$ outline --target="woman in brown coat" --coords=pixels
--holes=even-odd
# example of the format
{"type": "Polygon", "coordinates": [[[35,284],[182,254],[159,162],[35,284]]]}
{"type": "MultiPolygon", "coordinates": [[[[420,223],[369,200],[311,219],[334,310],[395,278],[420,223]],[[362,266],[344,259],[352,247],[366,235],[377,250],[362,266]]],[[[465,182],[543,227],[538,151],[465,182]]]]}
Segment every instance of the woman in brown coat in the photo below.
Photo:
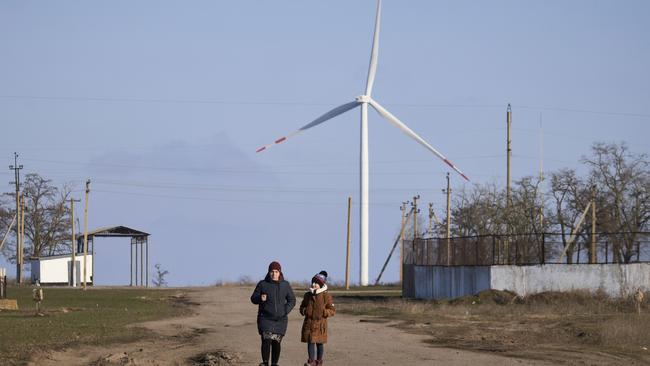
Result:
{"type": "Polygon", "coordinates": [[[301,341],[307,343],[308,353],[308,360],[305,366],[319,366],[323,364],[324,345],[327,341],[327,334],[328,318],[335,315],[335,309],[332,300],[332,296],[328,293],[326,284],[327,272],[322,271],[312,278],[312,284],[309,291],[305,293],[303,300],[300,306],[300,314],[304,316],[304,320],[301,333],[301,341]]]}

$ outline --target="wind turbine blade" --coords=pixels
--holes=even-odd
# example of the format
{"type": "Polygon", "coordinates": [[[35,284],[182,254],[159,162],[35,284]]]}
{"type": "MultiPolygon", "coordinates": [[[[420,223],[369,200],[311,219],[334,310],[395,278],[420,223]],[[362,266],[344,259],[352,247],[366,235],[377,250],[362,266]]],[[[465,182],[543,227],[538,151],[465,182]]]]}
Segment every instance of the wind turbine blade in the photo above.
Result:
{"type": "Polygon", "coordinates": [[[370,96],[371,94],[377,68],[378,51],[379,41],[380,22],[381,14],[381,0],[378,0],[376,17],[372,48],[370,61],[366,88],[365,95],[370,96]]]}
{"type": "Polygon", "coordinates": [[[449,166],[458,173],[466,180],[469,181],[469,178],[449,160],[414,132],[407,126],[378,103],[371,98],[369,101],[370,104],[375,110],[392,124],[398,128],[404,133],[422,145],[442,160],[449,166]]]}
{"type": "Polygon", "coordinates": [[[327,112],[308,124],[293,132],[276,140],[272,143],[263,146],[256,150],[257,153],[261,152],[277,144],[281,143],[285,141],[289,138],[294,136],[302,132],[318,125],[341,114],[346,112],[356,107],[362,103],[354,101],[337,107],[327,112]]]}

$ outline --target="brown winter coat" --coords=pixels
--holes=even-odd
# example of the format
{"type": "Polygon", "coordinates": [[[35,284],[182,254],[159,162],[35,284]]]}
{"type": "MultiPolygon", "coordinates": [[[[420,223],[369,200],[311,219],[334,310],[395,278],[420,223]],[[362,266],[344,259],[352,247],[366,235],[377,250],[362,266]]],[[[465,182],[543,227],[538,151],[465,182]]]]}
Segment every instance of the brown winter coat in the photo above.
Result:
{"type": "Polygon", "coordinates": [[[303,300],[300,306],[300,314],[305,316],[301,333],[301,342],[318,343],[327,343],[327,333],[328,317],[334,316],[336,312],[332,300],[332,296],[326,291],[316,295],[310,292],[305,293],[303,300]]]}

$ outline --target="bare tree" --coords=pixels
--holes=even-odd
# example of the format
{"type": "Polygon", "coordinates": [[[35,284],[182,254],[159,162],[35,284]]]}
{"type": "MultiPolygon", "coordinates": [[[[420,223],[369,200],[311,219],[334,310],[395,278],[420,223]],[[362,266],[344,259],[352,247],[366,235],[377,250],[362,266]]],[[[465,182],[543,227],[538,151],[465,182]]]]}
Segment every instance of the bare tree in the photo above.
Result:
{"type": "Polygon", "coordinates": [[[551,174],[551,194],[554,200],[554,214],[550,216],[550,220],[552,221],[555,231],[559,233],[561,238],[562,248],[566,248],[572,233],[579,236],[568,246],[566,253],[566,259],[567,263],[573,263],[574,254],[578,245],[585,240],[583,235],[579,235],[585,232],[588,227],[584,225],[579,232],[576,232],[576,224],[581,214],[589,203],[590,195],[590,191],[589,184],[577,176],[575,170],[571,169],[562,169],[551,174]]]}
{"type": "Polygon", "coordinates": [[[451,213],[452,219],[452,236],[467,236],[496,235],[505,234],[505,191],[501,190],[494,184],[487,184],[483,185],[475,185],[469,190],[463,188],[453,201],[451,213]]]}
{"type": "Polygon", "coordinates": [[[625,143],[597,143],[592,146],[592,157],[583,157],[582,161],[591,168],[590,179],[596,186],[598,191],[598,223],[602,232],[618,233],[607,238],[612,242],[613,256],[615,261],[621,263],[628,263],[639,250],[637,243],[639,233],[648,230],[650,219],[650,177],[648,157],[644,154],[632,154],[625,143]]]}
{"type": "MultiPolygon", "coordinates": [[[[25,201],[25,256],[53,255],[68,251],[70,247],[71,226],[70,221],[68,201],[71,190],[70,186],[64,185],[61,189],[54,186],[51,181],[33,173],[26,175],[22,190],[25,201]]],[[[3,254],[11,261],[15,261],[16,238],[14,234],[3,250],[3,254]]],[[[15,210],[10,207],[13,202],[1,202],[3,210],[13,217],[15,210]]]]}

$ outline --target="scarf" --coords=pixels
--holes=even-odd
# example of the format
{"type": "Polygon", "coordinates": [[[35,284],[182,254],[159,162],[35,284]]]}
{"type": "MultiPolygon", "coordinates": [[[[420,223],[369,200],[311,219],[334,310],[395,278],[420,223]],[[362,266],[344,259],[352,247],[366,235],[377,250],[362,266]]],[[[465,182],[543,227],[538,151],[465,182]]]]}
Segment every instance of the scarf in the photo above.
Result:
{"type": "Polygon", "coordinates": [[[316,295],[328,290],[326,289],[328,289],[326,284],[321,287],[322,288],[316,289],[315,290],[314,285],[313,283],[311,288],[309,289],[312,294],[316,295]]]}

